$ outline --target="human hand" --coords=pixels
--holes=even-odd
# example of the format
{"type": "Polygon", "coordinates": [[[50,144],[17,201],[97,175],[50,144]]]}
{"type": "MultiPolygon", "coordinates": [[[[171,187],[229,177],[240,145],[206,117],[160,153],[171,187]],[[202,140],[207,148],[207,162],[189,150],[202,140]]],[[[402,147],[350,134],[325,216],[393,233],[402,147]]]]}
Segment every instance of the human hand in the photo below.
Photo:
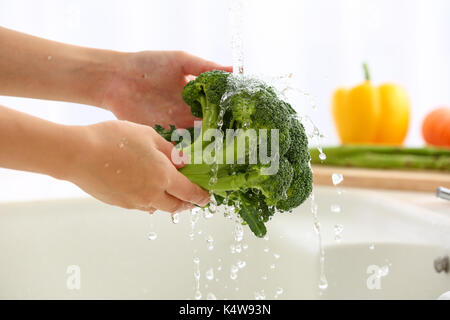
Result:
{"type": "Polygon", "coordinates": [[[115,73],[105,89],[102,106],[111,111],[120,119],[151,126],[159,124],[167,128],[171,123],[178,128],[187,128],[193,126],[195,119],[191,113],[189,107],[183,102],[181,93],[188,81],[201,73],[215,69],[231,72],[233,67],[225,67],[181,51],[147,51],[137,53],[123,54],[118,60],[115,73]]]}
{"type": "Polygon", "coordinates": [[[192,183],[176,169],[184,165],[175,165],[171,160],[173,145],[159,136],[153,128],[125,121],[109,121],[85,127],[79,127],[86,139],[83,143],[83,151],[79,153],[74,161],[74,167],[71,171],[69,180],[94,197],[106,203],[129,209],[137,209],[153,213],[157,209],[173,213],[192,208],[196,204],[204,207],[209,201],[209,193],[192,183]]]}

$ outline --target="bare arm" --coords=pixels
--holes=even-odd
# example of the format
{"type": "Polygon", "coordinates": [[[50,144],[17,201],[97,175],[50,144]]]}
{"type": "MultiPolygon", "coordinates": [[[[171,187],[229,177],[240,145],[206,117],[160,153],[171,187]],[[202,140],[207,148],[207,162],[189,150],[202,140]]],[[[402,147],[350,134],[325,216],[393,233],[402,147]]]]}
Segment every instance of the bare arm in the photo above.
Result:
{"type": "Polygon", "coordinates": [[[152,212],[156,209],[172,212],[176,212],[189,208],[194,204],[204,205],[209,202],[209,194],[191,182],[177,170],[171,159],[172,145],[161,137],[150,127],[123,121],[111,121],[88,126],[70,126],[60,125],[0,106],[0,167],[45,174],[74,183],[97,199],[110,204],[132,209],[136,209],[152,212]]]}
{"type": "Polygon", "coordinates": [[[232,67],[226,67],[180,51],[150,51],[135,53],[125,53],[80,47],[47,40],[0,27],[0,95],[15,96],[80,103],[104,108],[111,111],[120,119],[148,125],[160,124],[166,126],[173,123],[178,127],[185,128],[192,126],[195,119],[181,97],[181,92],[190,77],[214,69],[232,71],[232,67]]]}
{"type": "Polygon", "coordinates": [[[119,58],[124,53],[79,47],[60,43],[36,37],[0,27],[0,95],[14,96],[72,102],[100,106],[103,97],[101,88],[105,87],[115,71],[113,61],[119,58]]]}

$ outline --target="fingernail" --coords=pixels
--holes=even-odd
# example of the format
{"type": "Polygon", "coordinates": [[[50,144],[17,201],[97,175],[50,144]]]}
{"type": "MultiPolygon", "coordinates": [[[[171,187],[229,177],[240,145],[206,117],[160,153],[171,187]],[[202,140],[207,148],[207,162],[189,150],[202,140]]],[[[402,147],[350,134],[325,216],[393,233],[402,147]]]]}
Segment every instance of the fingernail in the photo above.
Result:
{"type": "Polygon", "coordinates": [[[210,201],[210,198],[208,197],[204,199],[203,199],[200,204],[202,207],[207,205],[210,201]]]}

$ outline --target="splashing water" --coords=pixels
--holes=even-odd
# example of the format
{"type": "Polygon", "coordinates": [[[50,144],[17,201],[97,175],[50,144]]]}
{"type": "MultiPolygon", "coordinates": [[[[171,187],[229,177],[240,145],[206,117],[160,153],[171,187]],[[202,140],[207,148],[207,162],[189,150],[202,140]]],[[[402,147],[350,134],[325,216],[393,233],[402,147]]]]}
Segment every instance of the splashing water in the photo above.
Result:
{"type": "Polygon", "coordinates": [[[266,296],[264,290],[260,290],[262,291],[258,291],[254,293],[255,299],[258,300],[265,300],[266,298],[266,296]]]}
{"type": "Polygon", "coordinates": [[[319,220],[318,219],[318,206],[315,200],[315,196],[313,191],[311,198],[311,210],[313,214],[314,228],[318,238],[319,250],[319,256],[320,272],[319,283],[318,285],[321,290],[326,290],[328,286],[328,282],[325,273],[325,253],[322,241],[321,229],[319,220]]]}
{"type": "Polygon", "coordinates": [[[196,208],[191,210],[190,215],[191,231],[189,234],[189,236],[190,240],[194,240],[195,236],[195,228],[197,221],[198,223],[200,209],[196,208]]]}
{"type": "Polygon", "coordinates": [[[341,242],[342,240],[342,233],[344,229],[343,225],[339,224],[336,224],[334,227],[335,237],[335,241],[337,242],[341,242]]]}
{"type": "Polygon", "coordinates": [[[232,280],[236,280],[237,279],[237,275],[239,270],[239,267],[235,265],[232,265],[230,269],[230,277],[232,280]]]}
{"type": "Polygon", "coordinates": [[[276,289],[276,290],[274,298],[277,299],[282,293],[283,295],[284,290],[283,292],[283,288],[279,287],[276,289]]]}
{"type": "Polygon", "coordinates": [[[208,293],[207,296],[207,300],[217,300],[216,296],[212,293],[208,293]]]}
{"type": "Polygon", "coordinates": [[[211,281],[212,280],[214,279],[214,272],[213,268],[211,268],[207,270],[205,275],[206,279],[211,281]]]}
{"type": "Polygon", "coordinates": [[[337,173],[333,173],[332,176],[332,182],[334,186],[336,186],[343,182],[344,179],[342,174],[337,173]]]}
{"type": "Polygon", "coordinates": [[[379,278],[387,276],[389,273],[389,266],[387,265],[385,265],[378,269],[378,270],[376,274],[376,277],[379,278]]]}
{"type": "Polygon", "coordinates": [[[207,249],[210,251],[214,249],[214,240],[212,236],[210,235],[209,235],[206,237],[207,249]]]}
{"type": "Polygon", "coordinates": [[[341,208],[340,205],[336,204],[332,204],[330,207],[331,212],[335,213],[339,213],[341,212],[341,208]]]}
{"type": "Polygon", "coordinates": [[[235,225],[235,232],[234,230],[235,236],[235,241],[237,242],[241,242],[243,239],[244,232],[242,224],[241,225],[238,221],[235,225]]]}
{"type": "Polygon", "coordinates": [[[150,230],[148,234],[148,239],[153,241],[157,239],[157,234],[154,230],[154,225],[152,222],[150,225],[150,230]]]}
{"type": "Polygon", "coordinates": [[[148,237],[149,240],[156,240],[157,238],[157,233],[155,232],[149,232],[148,237]]]}
{"type": "Polygon", "coordinates": [[[195,289],[194,298],[197,300],[201,299],[202,295],[200,291],[200,260],[198,257],[194,257],[193,260],[195,267],[194,273],[195,285],[195,289]]]}
{"type": "Polygon", "coordinates": [[[179,214],[178,213],[174,213],[171,217],[173,225],[174,224],[178,224],[180,220],[179,214]]]}
{"type": "Polygon", "coordinates": [[[240,75],[244,73],[244,63],[243,40],[243,0],[230,0],[230,4],[229,8],[230,12],[230,21],[232,38],[231,41],[232,54],[233,68],[233,73],[240,75]]]}

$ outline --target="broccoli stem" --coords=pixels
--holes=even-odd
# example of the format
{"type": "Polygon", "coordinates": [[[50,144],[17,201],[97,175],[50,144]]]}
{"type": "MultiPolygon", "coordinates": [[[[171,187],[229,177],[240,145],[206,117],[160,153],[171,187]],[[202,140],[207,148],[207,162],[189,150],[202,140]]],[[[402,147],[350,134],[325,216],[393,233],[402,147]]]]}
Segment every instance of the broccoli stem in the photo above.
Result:
{"type": "Polygon", "coordinates": [[[218,193],[224,193],[227,191],[234,191],[247,188],[258,188],[258,185],[261,179],[260,173],[256,171],[243,173],[230,174],[229,169],[227,165],[218,165],[217,178],[217,182],[213,184],[210,184],[210,180],[212,175],[212,165],[202,164],[189,164],[179,170],[184,175],[191,181],[196,184],[207,190],[211,190],[218,193]]]}
{"type": "Polygon", "coordinates": [[[407,148],[383,146],[364,146],[350,145],[346,146],[332,147],[322,148],[327,157],[323,162],[319,157],[319,151],[315,149],[310,149],[311,159],[311,163],[329,165],[339,166],[358,167],[392,169],[430,169],[446,171],[450,171],[450,150],[446,149],[439,149],[427,147],[423,148],[407,148]]]}

